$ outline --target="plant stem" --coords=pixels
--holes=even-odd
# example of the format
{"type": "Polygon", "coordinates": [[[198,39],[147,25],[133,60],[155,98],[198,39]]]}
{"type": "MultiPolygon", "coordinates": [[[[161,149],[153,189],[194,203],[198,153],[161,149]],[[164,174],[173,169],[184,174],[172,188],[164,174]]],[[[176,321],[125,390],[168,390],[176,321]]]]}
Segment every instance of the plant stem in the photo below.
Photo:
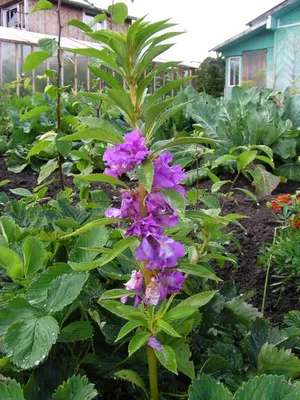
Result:
{"type": "MultiPolygon", "coordinates": [[[[272,258],[272,254],[270,254],[270,255],[267,262],[267,268],[265,280],[263,296],[262,304],[261,309],[261,313],[264,314],[265,304],[266,303],[267,291],[269,276],[271,265],[272,258]]],[[[277,228],[275,228],[274,233],[274,235],[272,245],[274,246],[275,244],[277,232],[277,228]]]]}
{"type": "MultiPolygon", "coordinates": [[[[61,0],[58,0],[57,14],[58,16],[58,42],[57,59],[58,63],[57,80],[57,105],[56,109],[57,117],[57,129],[58,135],[61,131],[61,95],[60,88],[61,80],[62,64],[61,55],[62,57],[61,42],[62,31],[61,16],[61,0]]],[[[65,190],[64,180],[63,176],[62,165],[63,161],[63,157],[59,152],[58,158],[58,162],[59,176],[62,190],[65,190]]]]}
{"type": "Polygon", "coordinates": [[[240,174],[240,172],[238,172],[236,176],[232,182],[231,186],[230,186],[229,190],[226,195],[223,204],[222,202],[221,211],[222,211],[227,201],[228,197],[228,196],[232,190],[240,174]]]}
{"type": "MultiPolygon", "coordinates": [[[[149,375],[150,397],[151,400],[158,400],[159,398],[158,390],[157,373],[157,359],[153,348],[147,345],[147,351],[148,365],[149,375]]],[[[139,182],[138,186],[139,200],[140,213],[142,217],[147,217],[147,210],[145,204],[145,199],[147,192],[143,185],[139,182]]],[[[143,274],[146,288],[151,281],[152,275],[152,271],[146,268],[146,263],[143,263],[143,274]]]]}
{"type": "Polygon", "coordinates": [[[149,371],[149,375],[150,395],[150,400],[158,400],[159,398],[158,386],[157,377],[157,359],[153,348],[149,346],[147,346],[148,367],[149,371]]]}

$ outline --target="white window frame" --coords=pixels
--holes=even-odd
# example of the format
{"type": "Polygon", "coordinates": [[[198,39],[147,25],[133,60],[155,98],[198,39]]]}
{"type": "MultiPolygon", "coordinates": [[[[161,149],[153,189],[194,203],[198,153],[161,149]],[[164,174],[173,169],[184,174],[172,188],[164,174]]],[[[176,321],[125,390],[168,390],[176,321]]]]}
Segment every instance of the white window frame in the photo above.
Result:
{"type": "Polygon", "coordinates": [[[15,28],[11,26],[8,26],[7,16],[8,12],[16,8],[17,9],[18,17],[18,21],[22,22],[23,20],[24,26],[21,27],[16,29],[26,29],[26,9],[25,11],[26,3],[28,3],[24,0],[9,6],[7,6],[4,8],[3,9],[2,25],[5,27],[10,28],[15,28]],[[20,7],[21,3],[23,6],[23,15],[21,15],[20,7]]]}
{"type": "Polygon", "coordinates": [[[228,87],[240,86],[241,82],[242,66],[242,56],[233,56],[228,58],[228,70],[227,74],[228,87]],[[230,74],[231,66],[230,66],[232,58],[233,59],[238,59],[239,61],[239,78],[238,83],[236,83],[232,85],[230,81],[230,74]]]}
{"type": "MultiPolygon", "coordinates": [[[[100,22],[99,22],[92,27],[92,28],[94,31],[99,30],[107,29],[107,23],[106,19],[100,22]]],[[[89,25],[91,21],[89,20],[91,19],[86,17],[92,17],[93,19],[96,15],[97,14],[90,13],[87,11],[83,11],[83,22],[89,25]]]]}

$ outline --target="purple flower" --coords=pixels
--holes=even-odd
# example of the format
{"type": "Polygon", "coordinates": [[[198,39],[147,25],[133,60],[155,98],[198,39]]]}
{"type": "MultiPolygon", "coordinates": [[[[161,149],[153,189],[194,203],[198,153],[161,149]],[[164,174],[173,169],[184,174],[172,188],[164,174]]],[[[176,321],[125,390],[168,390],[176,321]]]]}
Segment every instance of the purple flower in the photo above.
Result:
{"type": "Polygon", "coordinates": [[[164,153],[159,156],[154,162],[155,171],[153,183],[153,187],[159,187],[175,189],[185,197],[185,191],[182,186],[179,185],[180,182],[184,181],[185,175],[182,170],[180,165],[169,166],[173,159],[173,155],[170,153],[164,153]]]}
{"type": "Polygon", "coordinates": [[[127,228],[125,237],[126,236],[133,236],[140,237],[145,236],[149,234],[159,234],[163,233],[163,229],[158,225],[156,220],[151,216],[146,217],[144,218],[137,216],[137,217],[133,223],[127,228]]]}
{"type": "Polygon", "coordinates": [[[160,296],[160,300],[162,300],[166,298],[167,294],[179,293],[182,287],[185,280],[185,278],[181,272],[177,271],[164,270],[163,272],[159,274],[155,280],[159,285],[160,296]]]}
{"type": "Polygon", "coordinates": [[[157,336],[151,336],[148,341],[148,345],[154,349],[159,350],[157,351],[162,351],[163,349],[163,347],[156,337],[157,336]]]}
{"type": "Polygon", "coordinates": [[[167,267],[173,267],[178,265],[177,259],[184,256],[184,249],[181,244],[166,236],[162,236],[158,234],[150,234],[143,238],[141,244],[137,247],[135,251],[136,259],[139,261],[143,261],[147,262],[146,267],[152,270],[156,268],[163,269],[167,267]]]}
{"type": "Polygon", "coordinates": [[[154,278],[152,278],[153,280],[148,284],[145,292],[144,303],[148,305],[157,305],[160,300],[161,296],[160,291],[159,284],[154,281],[154,278]]]}
{"type": "Polygon", "coordinates": [[[178,222],[178,217],[177,213],[173,210],[165,200],[160,192],[152,192],[147,196],[145,200],[146,206],[148,213],[154,217],[158,224],[169,227],[176,226],[178,222]]]}
{"type": "MultiPolygon", "coordinates": [[[[142,296],[143,276],[142,272],[138,271],[133,271],[131,277],[131,278],[128,282],[124,284],[127,290],[131,290],[136,291],[141,293],[141,295],[135,295],[134,300],[134,306],[137,307],[140,303],[141,302],[140,297],[142,296]]],[[[126,303],[128,300],[128,296],[125,296],[121,298],[121,303],[126,303]]]]}
{"type": "Polygon", "coordinates": [[[127,191],[123,191],[122,196],[121,208],[119,209],[115,208],[111,208],[109,209],[105,212],[105,216],[108,218],[117,218],[132,219],[134,220],[139,214],[139,200],[136,192],[125,190],[127,191]]]}
{"type": "Polygon", "coordinates": [[[150,152],[145,146],[145,138],[141,136],[138,131],[133,131],[125,136],[125,142],[121,144],[116,144],[114,148],[108,148],[103,155],[103,159],[106,163],[106,165],[110,168],[106,168],[104,172],[106,174],[117,178],[119,176],[125,173],[134,169],[135,165],[139,165],[147,156],[150,152]]]}

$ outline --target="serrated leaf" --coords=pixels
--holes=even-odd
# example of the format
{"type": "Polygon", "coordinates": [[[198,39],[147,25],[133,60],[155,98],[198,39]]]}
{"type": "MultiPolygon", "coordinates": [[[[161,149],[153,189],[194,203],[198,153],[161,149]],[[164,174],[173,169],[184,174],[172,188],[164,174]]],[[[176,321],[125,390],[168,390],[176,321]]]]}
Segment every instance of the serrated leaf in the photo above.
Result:
{"type": "Polygon", "coordinates": [[[94,384],[89,383],[88,379],[84,376],[76,376],[74,375],[65,382],[60,385],[52,397],[52,400],[91,400],[96,397],[98,393],[94,388],[94,384]]]}
{"type": "Polygon", "coordinates": [[[178,370],[187,376],[191,379],[195,379],[195,370],[193,361],[190,358],[192,354],[188,343],[186,343],[185,339],[180,339],[182,340],[178,340],[174,343],[172,343],[172,347],[175,353],[178,366],[178,370]]]}
{"type": "Polygon", "coordinates": [[[85,232],[87,232],[98,227],[117,223],[122,221],[122,219],[114,218],[101,218],[88,223],[75,231],[67,235],[61,236],[60,240],[70,239],[68,238],[79,235],[85,232]]]}
{"type": "Polygon", "coordinates": [[[181,138],[163,141],[156,142],[156,143],[152,145],[151,150],[155,153],[160,152],[168,148],[175,146],[187,144],[216,144],[215,140],[207,138],[191,137],[183,137],[181,138]]]}
{"type": "Polygon", "coordinates": [[[67,305],[73,302],[79,295],[82,289],[88,278],[88,273],[73,273],[69,274],[64,274],[59,276],[52,281],[49,287],[47,297],[45,308],[48,312],[56,312],[61,310],[67,305]]]}
{"type": "Polygon", "coordinates": [[[131,356],[138,350],[147,343],[152,333],[143,331],[141,332],[137,332],[131,339],[129,343],[128,349],[129,357],[131,356]]]}
{"type": "Polygon", "coordinates": [[[293,354],[290,349],[286,350],[284,348],[278,349],[272,344],[265,343],[262,347],[259,353],[258,360],[261,373],[267,372],[272,373],[288,373],[289,377],[293,372],[298,372],[300,369],[300,359],[293,354]]]}
{"type": "Polygon", "coordinates": [[[165,189],[161,189],[161,192],[163,196],[166,201],[177,214],[183,217],[184,217],[185,211],[185,202],[184,198],[177,190],[164,188],[165,189]]]}
{"type": "Polygon", "coordinates": [[[114,246],[101,260],[101,265],[99,266],[104,266],[117,257],[124,251],[128,248],[131,247],[135,247],[137,246],[139,242],[137,238],[132,236],[119,240],[114,246]]]}
{"type": "Polygon", "coordinates": [[[214,379],[209,376],[201,375],[193,381],[189,388],[189,395],[188,399],[191,400],[233,400],[233,396],[223,384],[221,384],[214,379]]]}
{"type": "Polygon", "coordinates": [[[146,386],[143,379],[134,371],[130,370],[121,370],[114,373],[114,375],[118,378],[128,381],[141,388],[144,392],[147,398],[148,398],[148,396],[146,386]]]}
{"type": "Polygon", "coordinates": [[[18,383],[13,379],[0,376],[0,399],[7,400],[25,400],[25,399],[21,385],[18,383]]]}
{"type": "Polygon", "coordinates": [[[137,166],[136,170],[137,176],[139,180],[145,188],[149,194],[151,192],[154,174],[154,166],[152,161],[150,160],[144,160],[143,163],[138,166],[137,166]]]}
{"type": "Polygon", "coordinates": [[[142,311],[137,308],[130,306],[125,305],[118,301],[112,300],[106,300],[104,301],[98,301],[101,306],[107,310],[120,317],[127,320],[140,320],[146,323],[147,323],[147,319],[146,315],[142,311]]]}
{"type": "Polygon", "coordinates": [[[59,327],[57,322],[52,316],[43,316],[41,317],[32,317],[25,320],[20,320],[14,323],[9,327],[5,336],[5,348],[8,356],[14,364],[21,368],[27,369],[36,366],[44,360],[48,354],[52,346],[56,342],[59,332],[59,327]]]}
{"type": "Polygon", "coordinates": [[[127,189],[129,189],[128,185],[126,184],[122,181],[118,179],[108,175],[104,174],[100,174],[94,173],[96,174],[87,174],[85,175],[73,174],[73,177],[82,181],[87,182],[103,182],[108,183],[113,187],[115,188],[116,186],[117,185],[125,187],[127,189]]]}
{"type": "Polygon", "coordinates": [[[0,266],[1,266],[6,269],[7,273],[7,275],[14,279],[22,279],[23,277],[23,265],[22,261],[19,256],[19,255],[9,248],[3,247],[5,246],[0,246],[0,266]]]}
{"type": "Polygon", "coordinates": [[[114,289],[106,291],[101,295],[100,301],[108,299],[112,299],[119,298],[126,296],[132,296],[139,293],[139,292],[134,291],[125,289],[114,289]]]}
{"type": "Polygon", "coordinates": [[[65,137],[60,138],[60,141],[76,141],[90,139],[97,140],[113,144],[122,143],[124,140],[122,136],[119,132],[113,125],[108,122],[104,120],[98,120],[98,127],[93,127],[87,128],[73,134],[64,136],[65,137]]]}
{"type": "Polygon", "coordinates": [[[89,322],[83,321],[76,321],[72,323],[63,328],[60,333],[58,341],[60,342],[69,343],[84,340],[91,338],[92,338],[93,334],[93,329],[89,322]]]}
{"type": "Polygon", "coordinates": [[[170,346],[164,345],[162,350],[155,350],[154,349],[156,356],[161,364],[167,369],[177,375],[178,374],[177,369],[177,365],[176,356],[174,351],[170,346]]]}
{"type": "Polygon", "coordinates": [[[34,237],[27,237],[24,242],[22,248],[24,259],[24,277],[30,276],[34,275],[37,271],[43,267],[43,261],[45,257],[46,253],[44,248],[41,242],[34,237]]]}
{"type": "Polygon", "coordinates": [[[258,309],[247,303],[243,301],[244,300],[239,298],[235,298],[230,301],[225,303],[224,307],[234,314],[235,317],[241,322],[246,325],[248,325],[258,317],[262,317],[262,315],[258,310],[258,309]]]}
{"type": "Polygon", "coordinates": [[[300,398],[300,388],[298,385],[296,386],[287,381],[281,376],[264,375],[259,377],[255,377],[248,381],[243,383],[242,387],[238,389],[234,396],[234,400],[252,400],[256,399],[263,400],[294,400],[300,398]]]}
{"type": "Polygon", "coordinates": [[[58,43],[56,39],[47,38],[43,38],[38,41],[38,44],[41,50],[44,51],[48,52],[51,56],[52,55],[58,50],[58,43]]]}

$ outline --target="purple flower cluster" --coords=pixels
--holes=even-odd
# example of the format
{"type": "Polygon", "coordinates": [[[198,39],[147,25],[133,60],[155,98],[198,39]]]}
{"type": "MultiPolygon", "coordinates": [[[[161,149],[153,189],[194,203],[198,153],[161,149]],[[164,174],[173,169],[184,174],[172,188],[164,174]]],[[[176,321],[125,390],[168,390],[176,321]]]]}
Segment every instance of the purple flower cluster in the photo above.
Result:
{"type": "Polygon", "coordinates": [[[142,137],[138,131],[133,131],[125,136],[125,142],[121,144],[116,144],[114,148],[110,148],[106,150],[104,154],[103,159],[109,167],[105,169],[104,173],[111,176],[116,177],[116,178],[124,173],[134,170],[135,165],[140,165],[150,152],[145,146],[145,138],[142,137]]]}
{"type": "MultiPolygon", "coordinates": [[[[134,303],[135,307],[142,301],[149,305],[156,305],[168,295],[179,292],[184,282],[184,277],[179,271],[169,270],[178,265],[178,259],[184,257],[184,249],[182,245],[166,235],[162,227],[174,227],[178,222],[178,215],[166,201],[159,189],[168,188],[178,191],[185,198],[185,190],[180,184],[186,177],[179,165],[168,165],[173,161],[172,153],[163,153],[153,160],[154,168],[153,191],[147,194],[143,201],[147,216],[142,216],[140,212],[140,200],[138,191],[123,191],[121,207],[108,209],[105,215],[109,218],[120,218],[126,220],[122,225],[126,228],[125,236],[135,236],[141,239],[140,245],[136,248],[135,253],[137,261],[144,262],[147,269],[153,271],[151,281],[145,289],[145,295],[143,291],[143,276],[141,272],[133,272],[131,278],[125,285],[126,289],[140,292],[135,296],[134,303]]],[[[134,170],[135,166],[140,164],[151,153],[145,146],[145,140],[137,130],[125,135],[125,142],[107,150],[104,155],[103,159],[109,167],[103,172],[112,176],[117,177],[126,172],[134,170]]],[[[153,348],[157,339],[153,337],[149,342],[149,347],[153,341],[153,348]]],[[[120,300],[126,302],[127,296],[120,300]]]]}

